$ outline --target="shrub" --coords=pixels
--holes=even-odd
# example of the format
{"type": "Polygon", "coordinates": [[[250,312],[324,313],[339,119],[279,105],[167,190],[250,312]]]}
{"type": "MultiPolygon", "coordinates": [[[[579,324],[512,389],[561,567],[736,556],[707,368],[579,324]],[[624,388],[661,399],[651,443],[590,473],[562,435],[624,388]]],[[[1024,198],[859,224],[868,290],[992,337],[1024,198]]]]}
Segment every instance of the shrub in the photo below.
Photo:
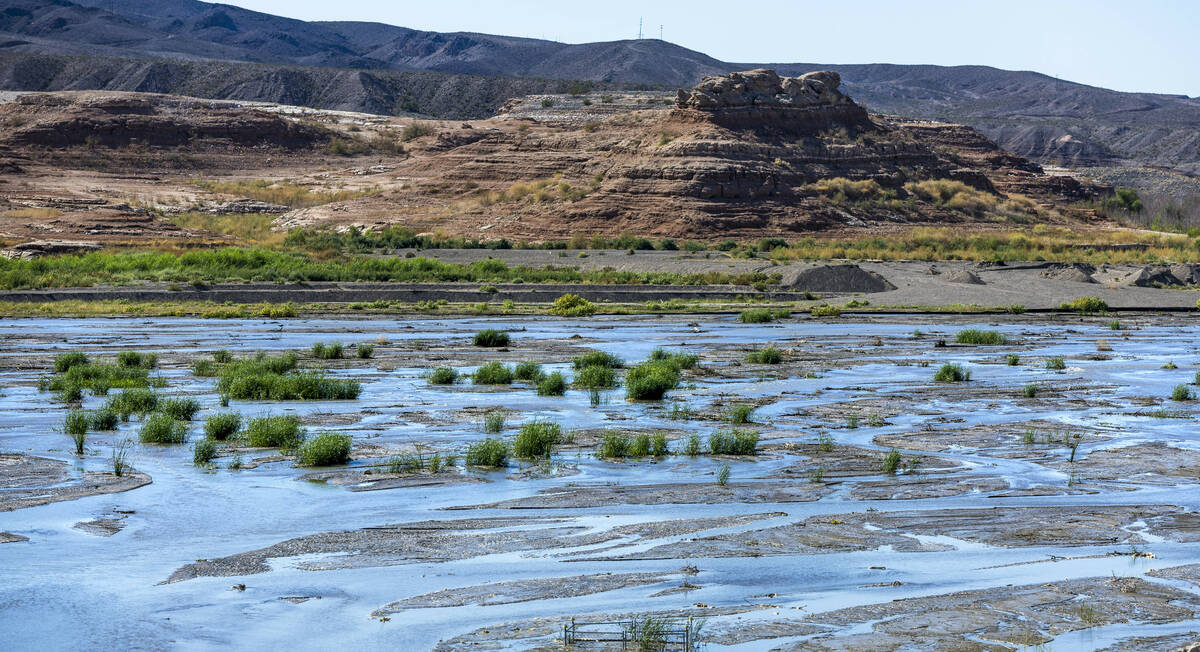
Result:
{"type": "Polygon", "coordinates": [[[205,423],[204,429],[206,437],[213,440],[226,440],[235,434],[241,426],[241,415],[235,412],[225,412],[214,414],[209,416],[205,423]]]}
{"type": "Polygon", "coordinates": [[[57,392],[62,396],[72,396],[81,393],[73,390],[89,389],[96,396],[107,394],[110,389],[121,388],[145,388],[151,385],[147,369],[142,367],[127,367],[111,364],[88,363],[71,365],[65,372],[56,375],[46,383],[44,389],[57,392]]]}
{"type": "Polygon", "coordinates": [[[155,354],[143,353],[132,351],[121,351],[117,357],[117,363],[120,367],[150,369],[157,366],[157,360],[158,356],[155,354]]]}
{"type": "Polygon", "coordinates": [[[959,181],[946,179],[930,179],[917,182],[911,182],[905,185],[906,190],[922,199],[950,209],[978,216],[996,208],[997,200],[995,196],[967,185],[959,181]]]}
{"type": "Polygon", "coordinates": [[[649,455],[651,451],[651,437],[647,434],[640,434],[632,439],[629,448],[629,455],[632,457],[645,457],[649,455]]]}
{"type": "Polygon", "coordinates": [[[601,366],[615,369],[624,367],[624,363],[622,359],[612,354],[600,351],[593,350],[573,358],[572,362],[574,369],[578,370],[592,366],[601,366]]]}
{"type": "Polygon", "coordinates": [[[670,453],[667,440],[665,433],[660,432],[656,432],[650,439],[649,454],[654,457],[664,457],[670,453]]]}
{"type": "Polygon", "coordinates": [[[767,323],[773,321],[774,317],[772,310],[765,308],[753,309],[744,311],[739,314],[738,320],[743,323],[767,323]]]}
{"type": "Polygon", "coordinates": [[[892,449],[884,458],[882,465],[882,472],[889,475],[894,475],[897,471],[901,463],[901,453],[896,449],[892,449]]]}
{"type": "Polygon", "coordinates": [[[877,181],[872,179],[855,181],[844,177],[834,177],[820,180],[811,185],[812,190],[824,196],[832,198],[835,202],[856,201],[883,197],[885,193],[877,181]]]}
{"type": "Polygon", "coordinates": [[[651,360],[638,365],[629,371],[626,378],[627,397],[636,400],[661,400],[666,392],[677,387],[680,381],[678,368],[668,362],[651,360]]]}
{"type": "Polygon", "coordinates": [[[88,413],[89,428],[93,430],[102,431],[111,431],[116,430],[121,416],[114,411],[106,408],[102,408],[88,413]]]}
{"type": "Polygon", "coordinates": [[[690,457],[694,457],[702,453],[702,445],[700,435],[693,433],[688,438],[682,449],[682,453],[690,457]]]}
{"type": "Polygon", "coordinates": [[[1007,338],[1001,333],[997,331],[987,331],[976,329],[968,329],[959,332],[956,337],[956,341],[961,344],[986,345],[1003,345],[1007,343],[1007,338]]]}
{"type": "Polygon", "coordinates": [[[156,410],[160,412],[180,421],[191,421],[195,414],[199,411],[200,407],[199,403],[194,399],[173,398],[159,401],[156,410]]]}
{"type": "Polygon", "coordinates": [[[1060,357],[1054,357],[1047,359],[1045,365],[1047,370],[1064,370],[1066,367],[1064,358],[1060,357]]]}
{"type": "Polygon", "coordinates": [[[277,374],[271,373],[245,375],[227,375],[222,377],[217,385],[218,393],[239,400],[305,401],[326,400],[352,400],[357,398],[361,390],[361,384],[355,380],[342,380],[329,378],[320,373],[277,374]]]}
{"type": "Polygon", "coordinates": [[[139,433],[139,440],[144,443],[177,444],[186,442],[187,436],[187,424],[165,414],[153,414],[144,423],[139,433]]]}
{"type": "Polygon", "coordinates": [[[140,416],[153,412],[157,406],[159,399],[158,395],[149,389],[127,389],[110,398],[104,403],[104,408],[118,414],[122,420],[128,420],[131,415],[136,414],[140,416]]]}
{"type": "Polygon", "coordinates": [[[356,347],[356,356],[360,359],[372,359],[375,348],[374,344],[364,343],[359,343],[356,347]]]}
{"type": "Polygon", "coordinates": [[[715,455],[755,455],[759,436],[757,432],[748,431],[737,429],[719,430],[710,435],[709,442],[710,452],[715,455]]]}
{"type": "Polygon", "coordinates": [[[585,389],[607,389],[616,387],[618,383],[616,371],[612,367],[597,365],[590,365],[583,368],[575,374],[574,380],[574,384],[578,387],[585,389]]]}
{"type": "Polygon", "coordinates": [[[564,294],[556,299],[549,310],[550,314],[563,317],[575,317],[590,316],[595,314],[596,308],[594,304],[586,299],[574,294],[564,294]]]}
{"type": "Polygon", "coordinates": [[[1027,398],[1035,398],[1039,390],[1039,386],[1033,383],[1025,384],[1024,391],[1024,396],[1027,398]]]}
{"type": "Polygon", "coordinates": [[[487,413],[484,422],[484,428],[485,432],[496,434],[502,432],[505,422],[506,416],[505,412],[498,410],[494,410],[487,413]]]}
{"type": "Polygon", "coordinates": [[[508,385],[512,383],[514,375],[512,369],[497,361],[493,361],[483,365],[476,370],[472,377],[474,383],[478,385],[508,385]]]}
{"type": "Polygon", "coordinates": [[[597,456],[602,458],[617,459],[624,458],[629,455],[630,441],[629,437],[623,434],[615,432],[609,432],[604,434],[603,439],[597,452],[597,456]]]}
{"type": "Polygon", "coordinates": [[[515,439],[513,447],[514,455],[519,458],[526,459],[544,458],[549,456],[553,447],[558,441],[561,434],[561,428],[558,424],[547,422],[534,421],[523,425],[515,439]]]}
{"type": "Polygon", "coordinates": [[[250,419],[243,434],[251,447],[262,448],[278,448],[282,450],[291,450],[300,445],[304,438],[304,431],[301,427],[299,417],[294,415],[278,415],[250,419]]]}
{"type": "Polygon", "coordinates": [[[750,418],[755,408],[753,406],[745,404],[736,404],[728,408],[726,412],[726,418],[730,423],[737,424],[744,424],[750,422],[750,418]]]}
{"type": "Polygon", "coordinates": [[[197,466],[208,466],[216,456],[217,451],[215,442],[210,439],[203,439],[196,442],[193,447],[193,463],[197,466]]]}
{"type": "Polygon", "coordinates": [[[952,363],[944,363],[934,375],[934,381],[939,382],[965,382],[970,380],[970,372],[961,365],[952,363]]]}
{"type": "Polygon", "coordinates": [[[773,365],[782,363],[782,352],[772,344],[762,349],[756,351],[752,351],[746,358],[747,362],[753,364],[764,364],[773,365]]]}
{"type": "Polygon", "coordinates": [[[560,396],[564,395],[567,387],[567,383],[561,372],[554,372],[543,379],[538,383],[537,392],[538,396],[560,396]]]}
{"type": "Polygon", "coordinates": [[[1177,401],[1188,401],[1193,400],[1194,396],[1190,388],[1185,384],[1179,384],[1174,387],[1171,396],[1172,400],[1177,401]]]}
{"type": "Polygon", "coordinates": [[[1082,315],[1099,314],[1108,312],[1108,306],[1105,301],[1097,297],[1080,297],[1068,302],[1065,302],[1060,305],[1060,309],[1074,311],[1082,315]]]}
{"type": "Polygon", "coordinates": [[[832,317],[837,317],[841,315],[841,311],[839,307],[825,304],[814,306],[810,311],[812,316],[817,318],[832,317]]]}
{"type": "Polygon", "coordinates": [[[1006,361],[1009,366],[1018,366],[1020,362],[1020,358],[1019,355],[1010,353],[1006,355],[1006,361]]]}
{"type": "Polygon", "coordinates": [[[510,341],[510,337],[508,333],[492,329],[486,329],[476,333],[473,339],[474,346],[481,347],[507,347],[510,341]]]}
{"type": "Polygon", "coordinates": [[[497,439],[488,438],[482,441],[474,443],[469,446],[465,456],[465,463],[470,466],[491,467],[501,467],[506,466],[509,453],[509,445],[497,439]]]}
{"type": "Polygon", "coordinates": [[[659,348],[652,351],[649,359],[652,361],[668,363],[677,370],[691,369],[696,365],[699,360],[699,356],[694,354],[689,354],[681,352],[670,352],[659,348]]]}
{"type": "Polygon", "coordinates": [[[81,352],[70,352],[57,355],[54,361],[54,373],[59,374],[67,372],[71,367],[89,364],[89,359],[87,355],[81,352]]]}
{"type": "Polygon", "coordinates": [[[297,453],[297,463],[302,466],[328,466],[346,464],[349,460],[352,444],[352,438],[348,435],[326,432],[305,441],[300,446],[297,453]]]}
{"type": "Polygon", "coordinates": [[[456,383],[458,379],[458,372],[452,368],[443,366],[434,369],[429,378],[429,383],[437,385],[451,385],[456,383]]]}
{"type": "Polygon", "coordinates": [[[339,359],[343,357],[344,348],[341,343],[326,344],[324,343],[315,343],[312,347],[312,353],[315,358],[320,359],[339,359]]]}
{"type": "Polygon", "coordinates": [[[537,382],[543,375],[540,364],[530,361],[524,361],[517,364],[514,369],[513,375],[516,380],[531,382],[537,382]]]}

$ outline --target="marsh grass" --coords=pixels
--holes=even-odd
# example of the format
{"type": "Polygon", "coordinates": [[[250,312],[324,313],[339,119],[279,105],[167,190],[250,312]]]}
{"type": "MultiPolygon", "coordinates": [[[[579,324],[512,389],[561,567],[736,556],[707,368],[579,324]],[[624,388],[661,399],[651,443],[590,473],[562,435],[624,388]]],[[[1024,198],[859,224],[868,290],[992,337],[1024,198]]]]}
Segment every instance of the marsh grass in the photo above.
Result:
{"type": "Polygon", "coordinates": [[[121,416],[114,411],[106,408],[102,408],[88,412],[88,425],[89,429],[99,431],[116,431],[121,416]]]}
{"type": "Polygon", "coordinates": [[[1071,301],[1062,303],[1059,309],[1077,312],[1081,315],[1103,314],[1108,312],[1108,304],[1103,300],[1097,297],[1080,297],[1071,301]]]}
{"type": "Polygon", "coordinates": [[[157,366],[158,358],[157,354],[136,352],[137,351],[121,351],[117,357],[117,364],[122,367],[129,368],[152,369],[157,366]]]}
{"type": "Polygon", "coordinates": [[[884,458],[882,464],[882,472],[889,475],[895,475],[900,466],[902,461],[900,452],[896,449],[893,448],[884,458]]]}
{"type": "Polygon", "coordinates": [[[126,389],[115,395],[108,398],[105,403],[103,409],[108,410],[118,415],[122,421],[128,421],[131,416],[136,414],[140,417],[149,414],[155,410],[159,401],[158,395],[150,389],[126,389]]]}
{"type": "Polygon", "coordinates": [[[540,380],[537,385],[537,394],[540,396],[560,396],[564,395],[567,388],[567,383],[565,378],[562,373],[556,371],[540,380]]]}
{"type": "Polygon", "coordinates": [[[629,370],[625,380],[627,397],[634,400],[661,400],[667,392],[678,387],[680,380],[679,370],[671,364],[661,361],[649,361],[638,365],[629,370]]]}
{"type": "Polygon", "coordinates": [[[1039,391],[1039,386],[1034,383],[1030,383],[1025,385],[1024,390],[1024,396],[1027,398],[1035,398],[1039,391]]]}
{"type": "Polygon", "coordinates": [[[358,381],[329,378],[320,372],[308,372],[279,374],[270,372],[223,375],[216,386],[219,394],[238,400],[271,401],[297,401],[352,400],[357,398],[362,388],[358,381]]]}
{"type": "Polygon", "coordinates": [[[782,362],[783,355],[781,351],[772,344],[748,354],[746,360],[748,363],[755,364],[776,365],[782,362]]]}
{"type": "Polygon", "coordinates": [[[497,361],[492,361],[481,366],[473,373],[472,378],[474,384],[479,385],[509,385],[513,382],[514,376],[513,370],[509,367],[497,361]]]}
{"type": "Polygon", "coordinates": [[[429,383],[436,385],[454,385],[458,380],[458,372],[452,368],[443,366],[435,369],[429,376],[429,383]]]}
{"type": "Polygon", "coordinates": [[[254,418],[250,419],[244,431],[244,436],[249,446],[257,448],[278,448],[282,451],[293,450],[303,442],[305,435],[300,418],[295,415],[276,415],[254,418]]]}
{"type": "Polygon", "coordinates": [[[749,456],[755,455],[759,436],[758,432],[736,429],[719,430],[711,434],[709,440],[709,451],[715,455],[726,455],[749,456]]]}
{"type": "Polygon", "coordinates": [[[473,443],[468,447],[465,457],[465,463],[470,466],[499,468],[507,465],[507,460],[510,453],[510,448],[508,444],[498,439],[489,438],[473,443]]]}
{"type": "Polygon", "coordinates": [[[74,443],[76,455],[84,455],[85,449],[88,426],[88,416],[83,410],[72,410],[65,416],[63,431],[71,437],[74,443]]]}
{"type": "Polygon", "coordinates": [[[1007,344],[1007,339],[1005,335],[997,331],[991,331],[976,329],[967,329],[957,333],[956,340],[959,344],[984,345],[994,346],[1007,344]]]}
{"type": "Polygon", "coordinates": [[[573,369],[580,370],[588,367],[599,366],[615,369],[624,368],[624,362],[621,358],[609,353],[594,350],[572,358],[573,369]]]}
{"type": "Polygon", "coordinates": [[[691,407],[687,403],[672,403],[670,410],[667,410],[664,416],[669,420],[678,421],[686,421],[693,418],[694,413],[691,407]]]}
{"type": "Polygon", "coordinates": [[[346,464],[349,460],[352,444],[352,440],[349,435],[327,432],[304,441],[297,450],[297,463],[301,466],[329,466],[346,464]]]}
{"type": "Polygon", "coordinates": [[[703,453],[702,441],[699,435],[695,433],[691,433],[688,437],[682,448],[681,453],[686,456],[693,457],[697,456],[703,453]]]}
{"type": "Polygon", "coordinates": [[[828,318],[839,317],[842,311],[839,307],[831,305],[823,304],[811,308],[810,313],[813,318],[828,318]]]}
{"type": "Polygon", "coordinates": [[[621,459],[630,455],[630,439],[627,435],[617,432],[606,432],[597,450],[597,456],[601,458],[614,459],[621,459]]]}
{"type": "Polygon", "coordinates": [[[1012,353],[1006,355],[1006,362],[1008,366],[1018,366],[1020,363],[1020,358],[1018,354],[1010,354],[1012,353]]]}
{"type": "Polygon", "coordinates": [[[311,350],[313,356],[318,359],[328,360],[333,359],[339,359],[343,358],[344,352],[344,346],[340,343],[323,343],[319,342],[313,344],[311,350]]]}
{"type": "Polygon", "coordinates": [[[187,424],[166,414],[153,414],[146,419],[139,432],[139,440],[143,443],[170,444],[186,443],[188,432],[187,424]]]}
{"type": "Polygon", "coordinates": [[[716,482],[719,486],[723,487],[727,486],[731,473],[730,465],[726,463],[720,467],[716,475],[716,482]]]}
{"type": "Polygon", "coordinates": [[[573,384],[577,387],[590,390],[609,389],[616,387],[618,383],[617,373],[613,367],[602,365],[586,365],[574,374],[573,384]]]}
{"type": "Polygon", "coordinates": [[[115,476],[121,477],[131,468],[128,462],[128,458],[132,443],[130,439],[126,439],[113,447],[110,459],[111,463],[111,467],[115,476]]]}
{"type": "Polygon", "coordinates": [[[1060,371],[1066,369],[1065,361],[1063,357],[1052,357],[1047,359],[1045,365],[1046,369],[1060,371]]]}
{"type": "Polygon", "coordinates": [[[966,382],[970,380],[970,371],[964,368],[962,365],[954,363],[945,363],[938,369],[933,378],[935,382],[941,382],[945,383],[956,382],[966,382]]]}
{"type": "Polygon", "coordinates": [[[510,337],[508,333],[492,329],[485,329],[476,333],[473,338],[473,345],[479,347],[486,347],[495,348],[508,346],[510,342],[510,337]]]}
{"type": "Polygon", "coordinates": [[[820,452],[833,452],[836,441],[830,434],[823,432],[818,435],[816,442],[817,448],[820,452]]]}
{"type": "Polygon", "coordinates": [[[159,401],[156,407],[156,411],[181,421],[191,421],[200,408],[199,404],[195,399],[185,398],[171,398],[159,401]]]}
{"type": "Polygon", "coordinates": [[[530,361],[523,361],[515,365],[513,372],[514,379],[525,382],[532,382],[536,384],[544,375],[540,364],[530,361]]]}
{"type": "Polygon", "coordinates": [[[751,422],[751,417],[755,409],[754,406],[746,404],[736,404],[727,408],[725,416],[726,420],[733,424],[745,424],[751,422]]]}
{"type": "Polygon", "coordinates": [[[514,440],[513,449],[514,456],[521,459],[529,459],[548,458],[554,446],[559,440],[561,436],[561,426],[555,423],[539,421],[533,421],[522,426],[514,440]]]}
{"type": "Polygon", "coordinates": [[[375,345],[368,343],[360,343],[356,345],[355,351],[357,359],[370,359],[373,357],[375,349],[375,345]]]}
{"type": "Polygon", "coordinates": [[[775,319],[774,314],[772,310],[768,308],[761,308],[759,309],[752,309],[741,312],[738,317],[738,321],[749,324],[769,323],[775,319]]]}
{"type": "Polygon", "coordinates": [[[217,450],[216,443],[212,440],[207,438],[197,441],[193,446],[193,464],[197,466],[210,466],[215,458],[217,450]]]}
{"type": "Polygon", "coordinates": [[[1174,387],[1171,395],[1171,399],[1178,402],[1190,401],[1194,399],[1194,395],[1190,387],[1185,384],[1179,384],[1174,387]]]}
{"type": "Polygon", "coordinates": [[[81,352],[68,352],[56,356],[53,364],[54,373],[58,374],[62,374],[66,372],[71,368],[75,366],[80,366],[89,364],[89,359],[87,355],[81,352]]]}
{"type": "Polygon", "coordinates": [[[484,431],[488,433],[497,434],[503,430],[506,418],[506,413],[501,410],[494,410],[487,413],[484,420],[484,431]]]}
{"type": "Polygon", "coordinates": [[[72,396],[81,395],[83,389],[90,390],[94,396],[105,396],[111,389],[136,388],[147,388],[153,384],[148,375],[148,369],[144,367],[128,367],[117,364],[96,363],[72,364],[63,372],[54,376],[44,383],[41,389],[55,392],[62,396],[72,396]]]}
{"type": "Polygon", "coordinates": [[[206,438],[218,441],[224,441],[235,435],[241,426],[242,418],[240,414],[235,412],[224,412],[210,415],[205,423],[204,428],[206,438]]]}

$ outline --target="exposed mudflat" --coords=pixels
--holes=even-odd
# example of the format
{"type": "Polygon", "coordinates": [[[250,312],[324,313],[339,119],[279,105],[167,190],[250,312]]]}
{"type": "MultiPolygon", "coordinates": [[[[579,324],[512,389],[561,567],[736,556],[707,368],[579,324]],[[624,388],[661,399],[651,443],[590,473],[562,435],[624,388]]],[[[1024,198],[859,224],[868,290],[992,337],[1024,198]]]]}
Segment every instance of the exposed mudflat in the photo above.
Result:
{"type": "Polygon", "coordinates": [[[563,624],[659,617],[695,626],[709,650],[1172,650],[1200,639],[1200,401],[1170,399],[1178,385],[1196,393],[1200,331],[1186,316],[1124,315],[1115,330],[1107,317],[939,317],[928,315],[819,321],[803,317],[750,326],[726,317],[657,318],[212,321],[180,319],[8,320],[0,331],[0,537],[9,563],[0,566],[0,627],[17,647],[263,647],[460,650],[559,649],[563,624]],[[115,431],[89,432],[83,456],[61,430],[69,408],[97,409],[105,399],[87,392],[79,404],[63,403],[37,385],[52,374],[53,355],[74,349],[106,362],[124,349],[158,353],[159,394],[199,401],[186,445],[136,444],[144,419],[135,415],[115,431]],[[535,362],[573,378],[572,357],[597,348],[636,364],[660,347],[700,356],[663,401],[626,401],[624,386],[595,394],[569,387],[564,396],[538,396],[532,383],[430,385],[426,376],[434,366],[453,366],[466,378],[484,362],[535,362]],[[356,401],[218,403],[214,378],[193,376],[189,365],[220,348],[239,356],[297,351],[301,368],[362,382],[356,401]],[[243,439],[219,442],[211,465],[194,466],[192,450],[209,415],[228,409],[250,417],[295,413],[309,433],[346,433],[353,441],[347,465],[305,468],[294,451],[252,447],[243,439]],[[512,443],[523,424],[557,422],[563,433],[548,457],[509,460],[500,469],[465,465],[466,448],[488,436],[512,443]],[[663,456],[598,457],[607,440],[660,435],[670,450],[663,456]],[[758,435],[755,455],[711,454],[710,435],[733,428],[758,435]],[[1002,332],[1004,345],[957,345],[954,335],[968,327],[1002,332]],[[483,327],[510,331],[506,348],[474,348],[470,338],[483,327]],[[320,361],[309,352],[316,342],[342,342],[351,356],[320,361]],[[771,342],[784,353],[777,365],[747,363],[746,355],[771,342]],[[968,382],[935,382],[941,364],[958,363],[972,374],[968,382]],[[130,472],[112,474],[112,451],[128,438],[130,472]],[[352,358],[355,343],[375,343],[372,358],[352,358]],[[504,414],[498,433],[484,431],[489,414],[504,414]],[[127,632],[115,633],[106,624],[133,615],[127,632]]]}

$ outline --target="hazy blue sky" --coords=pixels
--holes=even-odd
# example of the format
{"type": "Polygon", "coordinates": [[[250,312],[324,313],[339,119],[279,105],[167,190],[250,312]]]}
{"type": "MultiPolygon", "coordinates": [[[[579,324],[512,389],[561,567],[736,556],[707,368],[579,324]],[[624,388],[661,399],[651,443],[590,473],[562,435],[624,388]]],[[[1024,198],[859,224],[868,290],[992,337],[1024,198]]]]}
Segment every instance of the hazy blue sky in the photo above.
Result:
{"type": "Polygon", "coordinates": [[[364,20],[434,31],[468,31],[534,37],[574,43],[635,38],[640,17],[644,17],[646,37],[656,37],[662,24],[665,39],[725,61],[756,62],[984,64],[1007,69],[1033,70],[1075,81],[1120,90],[1200,95],[1200,0],[920,0],[916,1],[858,0],[852,2],[764,0],[663,0],[659,1],[607,0],[601,2],[510,0],[450,0],[397,2],[393,0],[226,0],[229,4],[306,20],[364,20]]]}

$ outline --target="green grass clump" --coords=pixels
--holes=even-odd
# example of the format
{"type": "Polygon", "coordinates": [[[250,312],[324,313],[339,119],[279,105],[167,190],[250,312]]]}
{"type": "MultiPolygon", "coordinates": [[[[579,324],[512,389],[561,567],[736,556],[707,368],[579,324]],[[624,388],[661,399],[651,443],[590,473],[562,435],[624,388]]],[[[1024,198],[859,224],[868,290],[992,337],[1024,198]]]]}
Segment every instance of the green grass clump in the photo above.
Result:
{"type": "Polygon", "coordinates": [[[293,352],[284,353],[277,356],[271,356],[260,352],[253,357],[226,361],[221,369],[219,375],[226,376],[276,374],[281,375],[297,369],[298,355],[293,352]]]}
{"type": "Polygon", "coordinates": [[[736,404],[729,407],[726,411],[725,417],[731,424],[744,424],[751,422],[751,416],[755,408],[753,406],[745,404],[736,404]]]}
{"type": "Polygon", "coordinates": [[[102,408],[88,413],[89,429],[99,431],[112,431],[116,430],[121,416],[114,411],[109,409],[102,408]]]}
{"type": "Polygon", "coordinates": [[[141,416],[154,412],[160,399],[156,393],[148,389],[126,389],[108,399],[104,404],[104,408],[120,416],[121,420],[126,421],[134,414],[141,416]]]}
{"type": "Polygon", "coordinates": [[[515,457],[523,459],[533,459],[549,457],[553,447],[558,441],[561,435],[561,427],[556,423],[536,421],[523,425],[514,441],[513,450],[515,457]]]}
{"type": "Polygon", "coordinates": [[[703,454],[701,437],[695,433],[691,433],[682,448],[682,454],[693,457],[703,454]]]}
{"type": "Polygon", "coordinates": [[[564,294],[556,299],[548,311],[550,314],[562,317],[581,317],[594,315],[596,311],[595,305],[587,299],[574,294],[564,294]]]}
{"type": "Polygon", "coordinates": [[[155,410],[178,420],[185,421],[191,421],[200,408],[199,403],[194,399],[171,398],[173,399],[160,400],[155,410]]]}
{"type": "Polygon", "coordinates": [[[618,383],[617,374],[612,367],[600,365],[588,365],[579,370],[575,375],[573,381],[576,387],[584,389],[608,389],[616,387],[618,383]]]}
{"type": "Polygon", "coordinates": [[[1027,398],[1036,398],[1039,389],[1038,385],[1034,383],[1030,383],[1025,385],[1024,390],[1024,396],[1027,398]]]}
{"type": "Polygon", "coordinates": [[[1103,300],[1097,297],[1081,297],[1071,301],[1062,303],[1059,309],[1074,311],[1082,315],[1101,314],[1108,312],[1108,304],[1103,300]]]}
{"type": "Polygon", "coordinates": [[[630,369],[626,377],[627,397],[634,400],[661,400],[667,392],[677,387],[680,381],[679,369],[669,362],[652,360],[640,364],[630,369]]]}
{"type": "Polygon", "coordinates": [[[727,486],[731,473],[731,469],[729,464],[723,464],[718,471],[716,477],[716,482],[719,486],[723,487],[727,486]]]}
{"type": "Polygon", "coordinates": [[[764,364],[773,365],[782,363],[783,353],[772,344],[753,352],[747,355],[746,362],[753,364],[764,364]]]}
{"type": "Polygon", "coordinates": [[[815,306],[811,309],[810,313],[812,317],[820,318],[831,317],[839,317],[841,314],[841,309],[836,306],[824,304],[815,306]]]}
{"type": "Polygon", "coordinates": [[[1122,325],[1119,320],[1113,319],[1108,324],[1109,329],[1116,331],[1122,330],[1122,325]]]}
{"type": "Polygon", "coordinates": [[[515,365],[513,372],[514,379],[525,382],[537,382],[543,375],[540,364],[530,361],[524,361],[515,365]]]}
{"type": "Polygon", "coordinates": [[[670,454],[667,438],[665,433],[657,432],[650,438],[649,454],[654,457],[664,457],[670,454]]]}
{"type": "Polygon", "coordinates": [[[509,367],[497,361],[492,361],[481,366],[473,373],[472,378],[474,384],[481,385],[508,385],[512,383],[514,378],[513,370],[509,367]]]}
{"type": "Polygon", "coordinates": [[[1194,394],[1188,385],[1184,384],[1179,384],[1174,387],[1171,396],[1172,400],[1177,401],[1189,401],[1194,399],[1194,394]]]}
{"type": "Polygon", "coordinates": [[[501,410],[494,410],[487,413],[484,420],[484,431],[488,433],[497,434],[503,430],[506,418],[505,412],[501,410]]]}
{"type": "Polygon", "coordinates": [[[615,459],[620,459],[629,456],[630,442],[630,438],[626,435],[616,432],[609,432],[604,434],[603,439],[597,451],[597,456],[602,458],[615,459]]]}
{"type": "Polygon", "coordinates": [[[130,351],[121,351],[117,357],[117,363],[120,367],[150,369],[157,367],[158,354],[145,353],[130,351]]]}
{"type": "Polygon", "coordinates": [[[348,435],[326,432],[305,441],[300,446],[297,453],[297,463],[302,466],[329,466],[346,464],[349,460],[352,444],[352,438],[348,435]]]}
{"type": "Polygon", "coordinates": [[[572,362],[574,369],[579,370],[593,366],[601,366],[615,369],[624,368],[624,363],[622,359],[612,354],[600,351],[593,350],[573,358],[572,362]]]}
{"type": "Polygon", "coordinates": [[[63,431],[67,434],[72,436],[86,434],[90,424],[87,412],[79,409],[75,409],[68,412],[64,420],[63,431]]]}
{"type": "Polygon", "coordinates": [[[300,424],[300,417],[293,415],[277,415],[250,419],[243,434],[251,447],[262,448],[278,448],[282,450],[293,450],[303,442],[305,434],[300,424]]]}
{"type": "Polygon", "coordinates": [[[934,375],[934,381],[939,382],[965,382],[970,380],[970,371],[965,369],[962,365],[952,363],[944,363],[934,375]]]}
{"type": "Polygon", "coordinates": [[[88,363],[71,365],[66,371],[51,378],[43,388],[57,393],[63,396],[73,396],[86,389],[98,396],[106,395],[110,389],[135,388],[146,388],[151,386],[148,370],[142,367],[126,367],[114,364],[88,363]]]}
{"type": "Polygon", "coordinates": [[[211,415],[206,421],[204,428],[205,434],[208,439],[223,441],[235,435],[241,426],[242,418],[240,414],[235,412],[224,412],[211,415]]]}
{"type": "Polygon", "coordinates": [[[360,359],[369,359],[373,357],[375,347],[373,344],[365,343],[359,343],[356,347],[356,357],[360,359]]]}
{"type": "Polygon", "coordinates": [[[1060,357],[1054,357],[1047,359],[1045,365],[1047,370],[1064,370],[1066,366],[1064,358],[1060,357]]]}
{"type": "Polygon", "coordinates": [[[560,396],[564,395],[567,387],[567,383],[565,378],[561,372],[554,372],[547,376],[540,381],[537,386],[537,394],[540,396],[560,396]]]}
{"type": "Polygon", "coordinates": [[[443,366],[434,369],[429,378],[429,383],[436,385],[452,385],[456,383],[458,379],[458,372],[452,368],[443,366]]]}
{"type": "Polygon", "coordinates": [[[492,329],[486,329],[478,332],[474,335],[473,342],[474,346],[481,347],[507,347],[510,341],[510,337],[508,333],[492,329]]]}
{"type": "Polygon", "coordinates": [[[901,453],[896,449],[892,449],[884,458],[881,466],[883,473],[890,475],[894,475],[900,466],[901,462],[901,453]]]}
{"type": "Polygon", "coordinates": [[[313,345],[311,350],[314,357],[318,359],[340,359],[343,357],[344,349],[343,345],[340,343],[327,344],[318,342],[313,345]]]}
{"type": "Polygon", "coordinates": [[[768,308],[760,308],[758,309],[752,309],[741,312],[738,317],[738,320],[743,323],[768,323],[774,320],[775,316],[772,310],[768,308]]]}
{"type": "Polygon", "coordinates": [[[87,355],[81,352],[70,352],[57,355],[54,362],[54,373],[59,374],[67,372],[71,367],[89,364],[89,359],[87,355]]]}
{"type": "Polygon", "coordinates": [[[468,466],[491,467],[496,468],[506,466],[509,453],[509,445],[501,440],[488,438],[472,444],[468,447],[465,457],[465,462],[468,466]]]}
{"type": "Polygon", "coordinates": [[[1010,366],[1018,366],[1020,362],[1020,358],[1018,354],[1011,353],[1006,355],[1006,363],[1010,366]]]}
{"type": "Polygon", "coordinates": [[[1003,345],[1007,343],[1007,339],[1005,335],[997,331],[988,331],[976,329],[967,329],[957,333],[956,337],[956,341],[961,344],[986,345],[1003,345]]]}
{"type": "Polygon", "coordinates": [[[212,439],[203,439],[196,442],[193,447],[193,463],[197,466],[209,466],[216,456],[217,449],[216,444],[212,439]]]}
{"type": "Polygon", "coordinates": [[[670,364],[678,370],[692,369],[700,360],[698,355],[681,352],[672,352],[659,348],[652,351],[649,360],[657,362],[664,362],[670,364]]]}
{"type": "Polygon", "coordinates": [[[146,421],[139,432],[139,438],[142,443],[178,444],[186,442],[188,431],[187,424],[165,414],[152,414],[146,421]]]}
{"type": "Polygon", "coordinates": [[[719,430],[711,434],[709,438],[709,448],[711,453],[715,455],[755,455],[759,436],[757,432],[735,429],[719,430]]]}
{"type": "Polygon", "coordinates": [[[245,375],[223,375],[217,385],[218,393],[239,400],[304,401],[327,400],[352,400],[357,398],[361,390],[360,382],[353,380],[342,380],[329,378],[320,373],[308,373],[284,374],[265,373],[245,375]]]}

